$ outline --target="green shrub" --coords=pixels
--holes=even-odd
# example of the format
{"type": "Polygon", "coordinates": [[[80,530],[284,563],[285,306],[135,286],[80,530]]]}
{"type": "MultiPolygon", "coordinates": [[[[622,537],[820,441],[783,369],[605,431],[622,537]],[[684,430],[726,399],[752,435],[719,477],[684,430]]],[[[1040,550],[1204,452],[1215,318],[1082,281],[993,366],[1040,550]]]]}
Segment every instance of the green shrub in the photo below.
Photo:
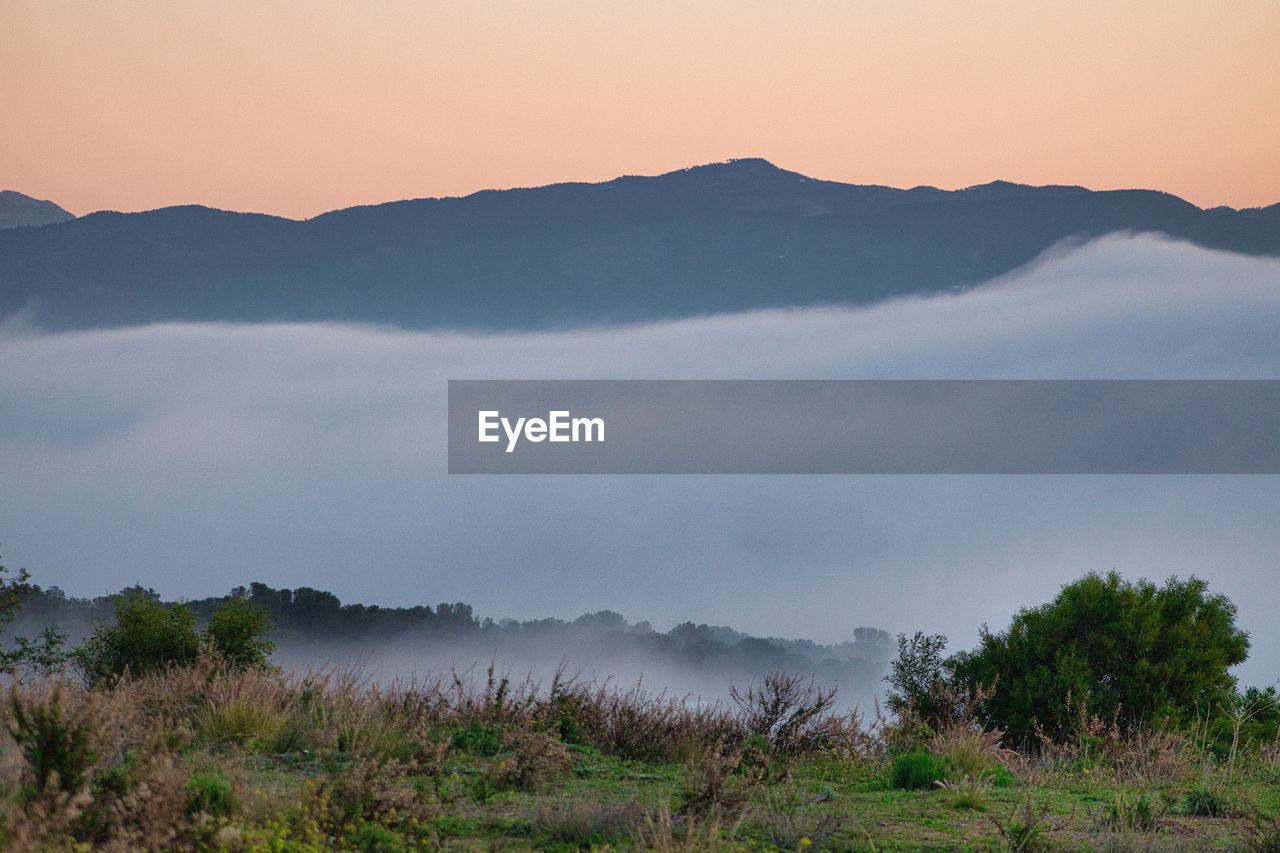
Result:
{"type": "Polygon", "coordinates": [[[192,611],[184,603],[164,604],[152,593],[136,590],[118,598],[115,605],[116,625],[100,624],[84,644],[71,654],[88,687],[113,683],[128,673],[136,676],[162,671],[172,666],[188,666],[196,662],[203,648],[215,651],[235,669],[265,667],[273,644],[262,637],[271,629],[264,609],[241,598],[233,598],[213,612],[208,629],[202,634],[196,634],[192,611]]]}
{"type": "Polygon", "coordinates": [[[932,787],[934,783],[946,779],[946,769],[944,761],[932,754],[921,752],[914,752],[899,756],[894,761],[890,770],[890,783],[893,788],[911,790],[932,787]]]}
{"type": "Polygon", "coordinates": [[[136,593],[119,598],[116,603],[116,625],[99,625],[85,643],[72,654],[88,686],[114,682],[127,673],[138,675],[160,671],[175,665],[183,666],[193,664],[199,656],[200,644],[190,609],[181,604],[166,605],[145,594],[136,593]]]}
{"type": "Polygon", "coordinates": [[[236,802],[231,785],[219,774],[196,774],[191,778],[186,787],[189,798],[186,814],[193,815],[206,814],[213,817],[222,817],[231,815],[235,810],[236,802]]]}
{"type": "Polygon", "coordinates": [[[890,673],[884,678],[890,685],[886,699],[887,709],[900,717],[909,712],[923,723],[935,728],[951,722],[951,710],[942,699],[945,689],[954,677],[951,662],[942,656],[948,641],[945,635],[927,635],[923,632],[916,632],[910,640],[904,633],[897,636],[898,657],[890,663],[890,673]]]}
{"type": "Polygon", "coordinates": [[[11,690],[9,730],[22,751],[35,778],[32,794],[43,793],[48,786],[56,784],[58,791],[76,792],[99,758],[92,745],[93,721],[69,707],[63,687],[55,681],[47,696],[24,702],[17,689],[11,690]]]}
{"type": "Polygon", "coordinates": [[[215,744],[236,744],[254,751],[269,752],[284,751],[271,749],[277,743],[277,735],[286,720],[286,713],[280,709],[251,699],[236,697],[224,703],[209,705],[200,709],[195,716],[196,730],[202,738],[215,744]]]}
{"type": "Polygon", "coordinates": [[[1218,790],[1207,788],[1194,788],[1183,796],[1181,803],[1181,813],[1191,816],[1222,817],[1231,816],[1235,811],[1229,798],[1218,790]]]}
{"type": "Polygon", "coordinates": [[[469,728],[458,732],[453,737],[453,747],[480,757],[491,757],[495,755],[502,749],[503,741],[500,731],[474,722],[469,728]]]}
{"type": "Polygon", "coordinates": [[[234,597],[213,612],[205,634],[206,641],[210,648],[218,652],[229,664],[238,669],[260,668],[268,665],[268,657],[275,644],[263,638],[270,630],[267,612],[261,607],[242,598],[234,597]]]}
{"type": "Polygon", "coordinates": [[[347,837],[351,849],[369,853],[398,853],[409,849],[403,836],[389,828],[379,824],[361,821],[347,837]]]}
{"type": "Polygon", "coordinates": [[[1079,730],[1079,719],[1115,720],[1122,734],[1166,720],[1175,723],[1188,721],[1198,708],[1208,708],[1235,683],[1227,669],[1244,661],[1250,645],[1247,633],[1235,627],[1236,607],[1225,596],[1208,593],[1208,583],[1193,576],[1184,582],[1172,577],[1161,587],[1143,579],[1131,584],[1112,571],[1104,576],[1094,573],[1064,587],[1052,603],[1020,611],[1006,630],[997,634],[984,629],[979,649],[954,659],[956,677],[970,687],[993,684],[995,691],[981,706],[985,724],[1007,730],[1014,741],[1026,743],[1041,734],[1060,742],[1079,730]]]}

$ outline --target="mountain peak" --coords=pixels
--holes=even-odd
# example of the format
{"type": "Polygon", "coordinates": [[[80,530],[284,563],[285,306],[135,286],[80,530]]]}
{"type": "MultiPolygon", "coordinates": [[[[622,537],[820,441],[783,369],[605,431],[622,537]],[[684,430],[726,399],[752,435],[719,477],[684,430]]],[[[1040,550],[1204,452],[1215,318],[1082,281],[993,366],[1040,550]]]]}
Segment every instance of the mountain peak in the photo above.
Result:
{"type": "Polygon", "coordinates": [[[75,328],[171,320],[336,320],[395,323],[401,326],[506,329],[562,327],[813,305],[856,305],[894,297],[949,292],[1006,274],[1064,239],[1084,240],[1112,232],[1156,232],[1222,251],[1280,255],[1280,218],[1274,210],[1208,213],[1170,196],[1144,191],[1093,192],[1079,187],[1034,187],[1002,181],[960,191],[862,186],[809,178],[758,158],[743,158],[651,176],[480,193],[461,198],[398,202],[336,212],[302,222],[186,206],[135,214],[95,214],[49,228],[0,230],[0,317],[33,303],[48,328],[75,328]]]}
{"type": "Polygon", "coordinates": [[[0,229],[23,227],[35,227],[68,221],[76,217],[51,201],[36,199],[14,190],[2,190],[0,194],[0,229]]]}
{"type": "Polygon", "coordinates": [[[681,174],[693,174],[713,172],[732,172],[740,174],[756,174],[777,173],[785,171],[763,158],[753,157],[745,158],[732,158],[721,161],[696,165],[679,169],[666,173],[670,175],[681,174]]]}

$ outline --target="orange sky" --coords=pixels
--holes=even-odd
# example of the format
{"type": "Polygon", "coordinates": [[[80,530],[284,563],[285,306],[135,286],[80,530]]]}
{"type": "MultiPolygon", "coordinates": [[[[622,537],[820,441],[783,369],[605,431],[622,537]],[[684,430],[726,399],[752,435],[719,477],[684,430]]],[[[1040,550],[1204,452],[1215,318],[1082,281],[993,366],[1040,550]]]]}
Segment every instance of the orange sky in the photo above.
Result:
{"type": "Polygon", "coordinates": [[[1072,183],[1099,189],[1142,187],[1167,190],[1200,205],[1255,206],[1280,202],[1280,3],[1275,0],[1075,0],[1069,3],[1032,0],[793,0],[784,3],[743,0],[314,0],[308,3],[279,0],[5,0],[0,6],[0,186],[57,202],[78,215],[99,209],[139,210],[186,202],[301,217],[355,204],[663,171],[740,156],[764,156],[783,168],[845,182],[955,188],[1000,178],[1028,183],[1072,183]]]}

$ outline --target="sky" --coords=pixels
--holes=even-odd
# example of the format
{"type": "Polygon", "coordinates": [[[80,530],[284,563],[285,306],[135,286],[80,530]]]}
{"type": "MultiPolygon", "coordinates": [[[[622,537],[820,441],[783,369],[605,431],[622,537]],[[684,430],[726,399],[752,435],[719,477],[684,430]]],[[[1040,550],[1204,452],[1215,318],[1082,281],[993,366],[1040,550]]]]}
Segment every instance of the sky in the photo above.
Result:
{"type": "Polygon", "coordinates": [[[129,211],[190,203],[299,218],[358,204],[660,172],[753,155],[813,177],[853,183],[958,188],[1000,179],[1033,184],[1078,184],[1094,189],[1147,188],[1171,192],[1201,206],[1259,207],[1280,201],[1280,5],[1272,0],[1129,0],[1125,2],[796,0],[788,3],[733,0],[579,0],[438,2],[434,0],[231,0],[79,2],[75,0],[6,0],[0,7],[0,186],[58,203],[79,216],[102,208],[129,211]]]}
{"type": "Polygon", "coordinates": [[[1238,671],[1247,685],[1280,680],[1280,625],[1272,613],[1280,590],[1280,476],[464,476],[447,474],[446,380],[469,378],[769,378],[1280,379],[1280,259],[1234,256],[1148,236],[1115,236],[1050,253],[1029,267],[964,293],[895,300],[868,307],[769,311],[574,331],[486,335],[335,324],[170,324],[49,334],[12,317],[0,330],[0,512],[4,565],[30,569],[35,582],[82,596],[104,595],[138,582],[169,598],[220,595],[251,582],[330,589],[345,601],[389,605],[466,601],[483,617],[570,618],[607,608],[665,631],[682,621],[726,625],[754,634],[842,642],[859,626],[948,634],[954,649],[974,647],[981,623],[1003,628],[1019,607],[1039,605],[1086,572],[1116,570],[1128,579],[1199,576],[1239,606],[1239,625],[1253,634],[1253,655],[1238,671]]]}

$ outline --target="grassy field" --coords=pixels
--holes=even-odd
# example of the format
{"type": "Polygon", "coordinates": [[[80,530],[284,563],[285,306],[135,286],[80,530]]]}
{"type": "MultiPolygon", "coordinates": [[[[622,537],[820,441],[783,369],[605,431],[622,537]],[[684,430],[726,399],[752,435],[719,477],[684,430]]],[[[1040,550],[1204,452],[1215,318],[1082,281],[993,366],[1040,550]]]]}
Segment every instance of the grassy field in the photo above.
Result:
{"type": "Polygon", "coordinates": [[[1226,756],[1192,732],[1154,732],[1123,738],[1090,720],[1073,739],[1020,752],[1001,746],[998,735],[962,724],[944,733],[907,732],[880,719],[828,713],[824,693],[779,674],[741,693],[732,707],[704,708],[677,698],[561,679],[545,685],[512,684],[494,674],[476,684],[450,678],[424,684],[378,687],[350,672],[232,672],[209,662],[90,691],[56,680],[7,688],[0,752],[0,848],[16,850],[224,850],[228,851],[409,850],[1280,850],[1280,764],[1274,743],[1248,743],[1226,756]]]}

